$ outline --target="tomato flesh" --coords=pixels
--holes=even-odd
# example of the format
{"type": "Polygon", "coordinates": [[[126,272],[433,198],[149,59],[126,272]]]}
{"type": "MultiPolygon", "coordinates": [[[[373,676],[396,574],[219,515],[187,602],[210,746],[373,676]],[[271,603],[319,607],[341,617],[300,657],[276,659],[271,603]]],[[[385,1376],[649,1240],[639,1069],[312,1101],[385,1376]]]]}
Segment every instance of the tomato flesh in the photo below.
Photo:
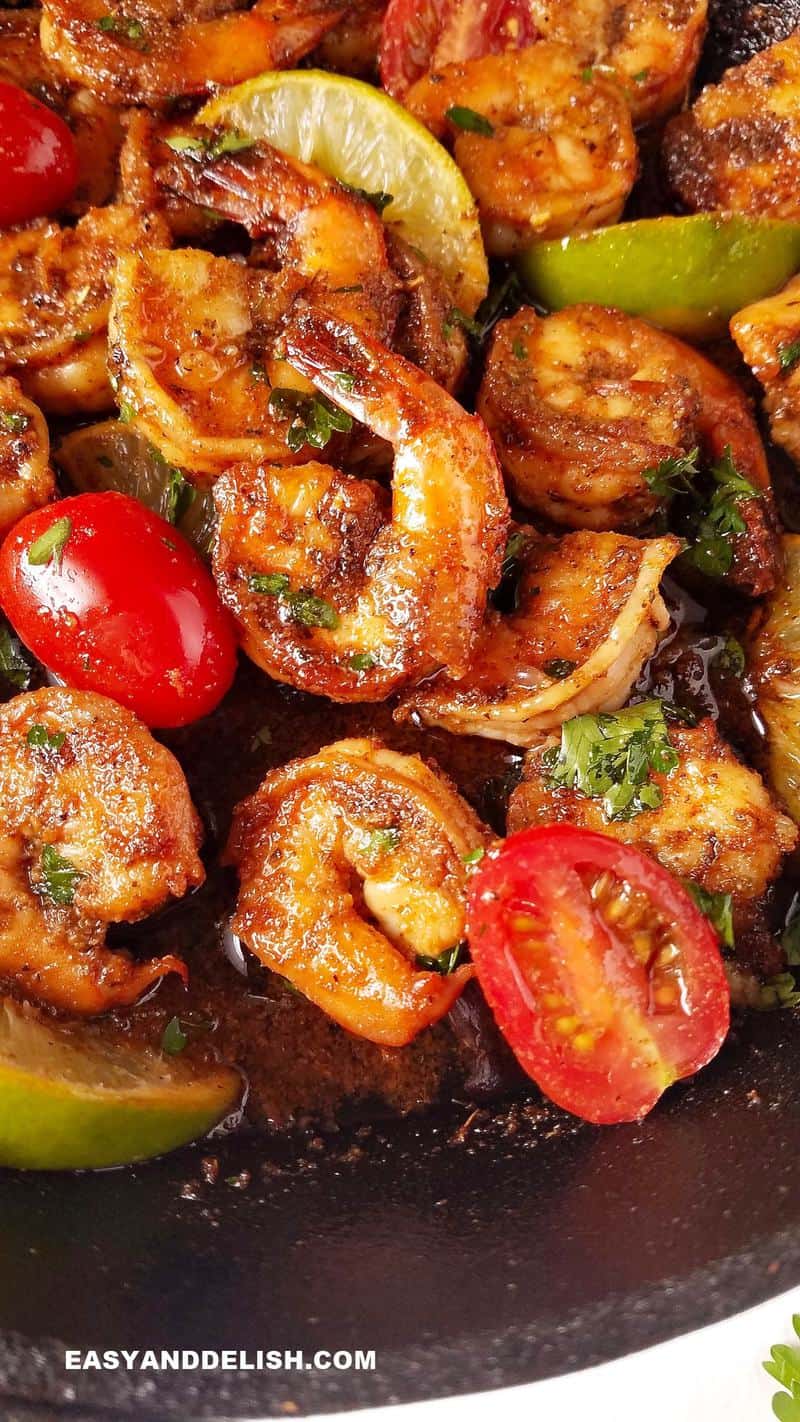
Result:
{"type": "Polygon", "coordinates": [[[230,686],[236,668],[236,644],[229,615],[221,604],[209,571],[183,537],[167,522],[127,495],[108,492],[67,498],[28,515],[13,528],[0,549],[0,604],[18,636],[38,659],[69,686],[103,693],[129,708],[151,727],[184,725],[212,711],[230,686]]]}
{"type": "Polygon", "coordinates": [[[401,97],[414,82],[433,69],[449,63],[462,62],[488,54],[527,47],[539,37],[531,12],[530,0],[421,0],[389,0],[383,23],[380,56],[380,71],[383,88],[396,97],[401,97]]]}
{"type": "Polygon", "coordinates": [[[65,205],[73,195],[78,179],[78,157],[75,141],[69,127],[59,116],[20,87],[0,81],[0,225],[6,227],[54,212],[65,205]]]}
{"type": "Polygon", "coordinates": [[[729,991],[715,931],[676,879],[652,859],[608,836],[563,824],[535,828],[513,835],[484,861],[472,880],[468,912],[468,940],[479,980],[499,1026],[523,1068],[556,1104],[593,1123],[605,1124],[642,1119],[674,1080],[691,1075],[716,1055],[729,1027],[729,991]]]}

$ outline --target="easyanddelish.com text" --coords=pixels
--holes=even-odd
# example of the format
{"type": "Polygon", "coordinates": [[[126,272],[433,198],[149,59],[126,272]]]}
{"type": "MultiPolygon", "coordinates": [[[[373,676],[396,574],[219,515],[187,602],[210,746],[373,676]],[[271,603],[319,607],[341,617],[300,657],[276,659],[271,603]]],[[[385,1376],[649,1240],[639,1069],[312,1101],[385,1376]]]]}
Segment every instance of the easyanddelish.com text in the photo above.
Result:
{"type": "Polygon", "coordinates": [[[296,1350],[178,1349],[174,1350],[122,1349],[115,1350],[67,1349],[65,1353],[65,1370],[70,1371],[109,1371],[122,1370],[131,1372],[210,1371],[376,1371],[376,1350],[318,1350],[312,1353],[296,1350]]]}

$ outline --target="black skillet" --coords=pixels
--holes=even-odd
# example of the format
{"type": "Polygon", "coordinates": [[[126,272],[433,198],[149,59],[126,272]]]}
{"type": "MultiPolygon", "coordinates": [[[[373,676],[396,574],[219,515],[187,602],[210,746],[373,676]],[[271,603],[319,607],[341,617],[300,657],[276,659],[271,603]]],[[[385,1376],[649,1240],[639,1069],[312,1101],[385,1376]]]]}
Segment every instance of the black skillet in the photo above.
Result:
{"type": "MultiPolygon", "coordinates": [[[[599,1130],[570,1124],[546,1108],[517,1103],[499,1113],[455,1106],[446,1113],[321,1139],[312,1135],[282,1142],[239,1138],[222,1145],[219,1182],[202,1181],[199,1148],[137,1169],[85,1176],[0,1176],[0,1414],[5,1422],[63,1417],[139,1422],[288,1415],[404,1401],[521,1383],[606,1360],[712,1321],[800,1283],[800,1017],[788,1012],[752,1018],[735,1032],[718,1060],[688,1087],[675,1089],[643,1125],[599,1130]],[[66,1372],[64,1348],[375,1349],[375,1372],[66,1372]]],[[[800,18],[799,0],[721,1],[703,63],[706,78],[788,31],[800,18]]]]}

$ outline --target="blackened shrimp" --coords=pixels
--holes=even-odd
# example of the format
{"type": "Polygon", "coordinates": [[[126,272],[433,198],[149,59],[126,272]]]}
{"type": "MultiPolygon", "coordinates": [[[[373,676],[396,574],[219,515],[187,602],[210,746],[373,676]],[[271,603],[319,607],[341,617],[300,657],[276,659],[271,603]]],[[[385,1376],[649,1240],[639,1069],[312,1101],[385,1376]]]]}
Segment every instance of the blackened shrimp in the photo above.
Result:
{"type": "Polygon", "coordinates": [[[405,105],[441,139],[448,139],[477,203],[488,251],[505,256],[536,238],[556,237],[617,221],[637,172],[636,146],[628,106],[618,84],[599,73],[585,74],[579,58],[566,46],[543,41],[527,49],[450,64],[418,81],[405,96],[405,105]],[[463,128],[458,120],[467,110],[478,116],[463,128]]]}
{"type": "Polygon", "coordinates": [[[582,712],[614,710],[622,705],[670,620],[658,587],[664,570],[680,549],[680,541],[672,537],[642,540],[611,533],[578,532],[557,540],[541,537],[532,529],[518,529],[509,541],[507,577],[514,580],[514,610],[505,614],[491,607],[467,672],[458,680],[443,676],[431,679],[410,694],[397,713],[403,720],[411,715],[457,734],[481,735],[531,747],[564,721],[582,712]]]}
{"type": "Polygon", "coordinates": [[[172,971],[186,976],[182,960],[171,956],[142,963],[104,946],[108,924],[141,920],[204,879],[198,852],[200,828],[181,769],[173,757],[132,714],[102,696],[63,689],[46,689],[16,697],[0,709],[0,975],[25,995],[77,1015],[93,1015],[134,1002],[151,984],[172,971]]]}
{"type": "Polygon", "coordinates": [[[36,405],[25,397],[17,381],[11,377],[0,377],[0,538],[24,515],[49,501],[54,491],[54,478],[50,463],[49,435],[45,419],[36,405]]]}
{"type": "Polygon", "coordinates": [[[402,1046],[447,1012],[472,974],[471,964],[459,965],[469,868],[489,842],[489,834],[446,778],[416,756],[401,755],[369,740],[344,740],[277,770],[236,811],[226,858],[238,868],[241,886],[232,928],[263,964],[285,977],[332,1018],[353,1033],[386,1046],[402,1046]]]}
{"type": "Polygon", "coordinates": [[[483,620],[487,594],[499,577],[508,515],[499,468],[486,428],[413,365],[374,341],[367,333],[310,308],[296,314],[283,333],[286,359],[330,401],[393,446],[395,454],[391,504],[381,488],[315,462],[290,471],[242,466],[227,471],[214,487],[219,519],[214,564],[220,594],[237,619],[246,652],[275,678],[340,701],[381,699],[412,677],[443,666],[457,675],[468,667],[483,620]]]}
{"type": "Polygon", "coordinates": [[[496,328],[477,406],[492,433],[511,491],[522,505],[562,525],[600,529],[639,527],[667,504],[673,492],[664,461],[683,459],[694,447],[709,466],[723,459],[728,448],[734,466],[756,492],[738,505],[746,528],[734,537],[730,579],[755,595],[773,586],[778,554],[769,474],[763,447],[747,398],[737,383],[688,345],[638,319],[611,308],[579,304],[542,319],[527,307],[496,328]]]}

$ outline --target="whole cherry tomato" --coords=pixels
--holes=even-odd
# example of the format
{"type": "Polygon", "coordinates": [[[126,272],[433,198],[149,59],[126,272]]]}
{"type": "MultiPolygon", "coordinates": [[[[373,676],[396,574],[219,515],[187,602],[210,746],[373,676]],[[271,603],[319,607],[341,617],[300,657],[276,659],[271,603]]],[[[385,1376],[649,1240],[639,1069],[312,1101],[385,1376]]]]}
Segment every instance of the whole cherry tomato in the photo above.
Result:
{"type": "Polygon", "coordinates": [[[0,81],[0,225],[5,226],[21,223],[57,210],[65,205],[72,196],[78,180],[78,155],[73,135],[63,119],[18,86],[0,81]]]}
{"type": "Polygon", "coordinates": [[[529,46],[540,36],[533,17],[531,0],[389,0],[383,22],[380,52],[381,81],[390,94],[400,99],[415,81],[433,69],[449,63],[462,62],[489,54],[529,46]]]}
{"type": "Polygon", "coordinates": [[[729,992],[716,934],[681,884],[656,861],[608,836],[562,823],[515,833],[486,857],[472,878],[467,923],[468,940],[477,975],[499,1027],[523,1068],[555,1103],[595,1124],[638,1120],[647,1113],[670,1084],[697,1071],[718,1052],[729,1025],[729,992]]]}
{"type": "Polygon", "coordinates": [[[235,672],[236,645],[231,622],[204,563],[174,527],[126,494],[107,492],[70,497],[34,512],[16,523],[0,549],[0,604],[19,637],[41,662],[71,687],[104,693],[130,709],[151,727],[186,725],[211,711],[229,688],[235,672]]]}

